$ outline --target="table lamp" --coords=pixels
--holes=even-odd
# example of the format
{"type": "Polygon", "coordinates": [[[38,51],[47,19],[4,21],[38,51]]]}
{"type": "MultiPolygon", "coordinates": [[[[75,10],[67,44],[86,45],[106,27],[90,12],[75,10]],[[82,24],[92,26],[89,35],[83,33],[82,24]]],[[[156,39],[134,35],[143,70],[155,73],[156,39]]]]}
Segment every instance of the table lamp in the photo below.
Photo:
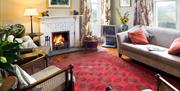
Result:
{"type": "Polygon", "coordinates": [[[26,10],[25,8],[24,15],[25,16],[30,16],[31,24],[31,33],[33,36],[33,27],[32,18],[33,16],[37,16],[38,14],[37,9],[35,8],[27,8],[26,10]]]}

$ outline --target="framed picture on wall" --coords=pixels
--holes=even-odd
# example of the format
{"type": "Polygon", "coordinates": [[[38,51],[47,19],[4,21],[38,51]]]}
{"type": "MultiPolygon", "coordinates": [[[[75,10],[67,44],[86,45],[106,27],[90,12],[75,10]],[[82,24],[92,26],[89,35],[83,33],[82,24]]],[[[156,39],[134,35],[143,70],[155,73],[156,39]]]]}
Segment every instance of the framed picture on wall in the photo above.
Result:
{"type": "Polygon", "coordinates": [[[51,7],[54,8],[52,7],[65,8],[70,8],[71,6],[71,2],[72,4],[71,0],[48,0],[48,7],[51,8],[51,7]]]}
{"type": "Polygon", "coordinates": [[[131,0],[120,0],[120,7],[130,7],[131,5],[131,0]]]}

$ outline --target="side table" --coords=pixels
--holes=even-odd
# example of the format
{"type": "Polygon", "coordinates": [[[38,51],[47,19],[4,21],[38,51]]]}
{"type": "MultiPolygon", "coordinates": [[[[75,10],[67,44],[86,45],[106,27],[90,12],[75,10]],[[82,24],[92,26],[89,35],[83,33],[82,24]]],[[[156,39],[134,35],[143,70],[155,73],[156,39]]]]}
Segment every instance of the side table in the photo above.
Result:
{"type": "Polygon", "coordinates": [[[91,40],[84,40],[83,43],[85,49],[90,49],[97,50],[98,40],[93,39],[91,40]]]}

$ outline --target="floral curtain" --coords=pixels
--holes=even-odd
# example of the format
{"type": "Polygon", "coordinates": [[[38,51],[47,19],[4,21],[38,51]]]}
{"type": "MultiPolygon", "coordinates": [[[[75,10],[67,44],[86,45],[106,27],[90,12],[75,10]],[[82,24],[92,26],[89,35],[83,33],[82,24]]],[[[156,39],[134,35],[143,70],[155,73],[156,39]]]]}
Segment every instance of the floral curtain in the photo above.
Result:
{"type": "Polygon", "coordinates": [[[153,23],[152,22],[153,17],[152,19],[153,7],[153,0],[135,0],[135,6],[134,21],[134,25],[144,25],[149,26],[153,23]]]}
{"type": "Polygon", "coordinates": [[[81,5],[80,3],[81,7],[80,5],[80,14],[82,15],[81,28],[81,44],[82,42],[84,37],[87,35],[91,34],[92,30],[91,29],[91,15],[92,11],[91,0],[80,0],[81,5]]]}
{"type": "Polygon", "coordinates": [[[110,9],[111,5],[111,0],[101,0],[101,17],[102,15],[101,20],[101,24],[108,25],[110,24],[111,16],[111,7],[110,9]]]}

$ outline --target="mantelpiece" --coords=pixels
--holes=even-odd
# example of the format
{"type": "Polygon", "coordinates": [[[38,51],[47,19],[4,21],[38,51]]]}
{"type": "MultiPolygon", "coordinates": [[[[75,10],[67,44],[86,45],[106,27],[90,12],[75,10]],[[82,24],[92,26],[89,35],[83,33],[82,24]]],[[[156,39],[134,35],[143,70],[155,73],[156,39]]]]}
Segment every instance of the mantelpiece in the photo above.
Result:
{"type": "Polygon", "coordinates": [[[48,17],[41,17],[40,20],[40,32],[44,33],[45,34],[40,37],[40,41],[41,45],[47,45],[47,43],[45,43],[45,38],[47,35],[50,39],[49,44],[51,47],[52,49],[52,33],[54,32],[65,31],[69,31],[70,47],[79,47],[80,45],[80,38],[79,23],[79,16],[52,16],[48,17]]]}

